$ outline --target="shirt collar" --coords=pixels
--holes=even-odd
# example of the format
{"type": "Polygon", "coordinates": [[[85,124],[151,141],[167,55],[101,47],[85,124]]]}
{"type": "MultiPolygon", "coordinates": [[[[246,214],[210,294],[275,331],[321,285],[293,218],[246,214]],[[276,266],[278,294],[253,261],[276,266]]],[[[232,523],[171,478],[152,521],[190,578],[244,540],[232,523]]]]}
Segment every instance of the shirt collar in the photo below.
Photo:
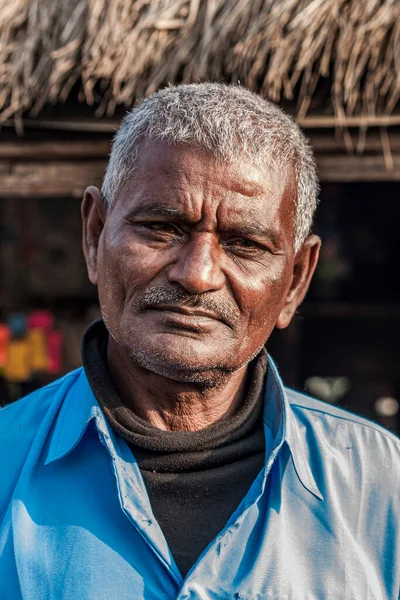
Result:
{"type": "Polygon", "coordinates": [[[297,476],[304,488],[319,499],[323,501],[323,497],[317,485],[312,472],[312,466],[307,445],[306,434],[293,411],[289,402],[286,391],[276,366],[271,357],[269,356],[268,363],[264,409],[264,423],[271,429],[274,441],[273,451],[277,452],[285,442],[289,447],[297,476]]]}
{"type": "MultiPolygon", "coordinates": [[[[299,480],[306,490],[323,501],[323,497],[315,481],[311,468],[305,434],[292,410],[283,384],[273,360],[269,356],[266,382],[264,414],[264,423],[271,430],[274,441],[273,446],[273,451],[278,452],[285,442],[289,447],[296,472],[299,480]]],[[[63,457],[73,450],[83,436],[90,421],[95,418],[98,430],[110,430],[108,424],[88,382],[83,369],[69,390],[59,413],[51,439],[45,465],[49,464],[63,457]]]]}
{"type": "Polygon", "coordinates": [[[97,401],[91,389],[83,369],[81,369],[81,373],[70,388],[59,412],[52,435],[45,463],[45,465],[49,464],[63,457],[73,450],[78,444],[84,434],[89,423],[93,419],[98,419],[105,420],[97,401]]]}

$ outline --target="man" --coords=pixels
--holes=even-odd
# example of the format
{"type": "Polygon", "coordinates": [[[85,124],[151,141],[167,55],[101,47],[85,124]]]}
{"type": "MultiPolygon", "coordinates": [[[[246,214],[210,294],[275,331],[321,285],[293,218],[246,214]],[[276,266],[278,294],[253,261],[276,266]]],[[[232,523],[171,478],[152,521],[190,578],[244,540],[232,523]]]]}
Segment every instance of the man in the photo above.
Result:
{"type": "Polygon", "coordinates": [[[287,327],[305,294],[317,262],[320,240],[310,232],[318,188],[312,154],[297,126],[275,106],[239,87],[203,84],[168,88],[150,97],[128,114],[115,138],[102,190],[89,186],[82,204],[84,250],[90,281],[97,285],[103,320],[90,326],[83,339],[83,367],[0,412],[1,487],[0,492],[0,597],[4,599],[233,600],[353,600],[398,600],[400,583],[399,494],[399,439],[373,423],[285,388],[264,345],[274,327],[287,327]]]}

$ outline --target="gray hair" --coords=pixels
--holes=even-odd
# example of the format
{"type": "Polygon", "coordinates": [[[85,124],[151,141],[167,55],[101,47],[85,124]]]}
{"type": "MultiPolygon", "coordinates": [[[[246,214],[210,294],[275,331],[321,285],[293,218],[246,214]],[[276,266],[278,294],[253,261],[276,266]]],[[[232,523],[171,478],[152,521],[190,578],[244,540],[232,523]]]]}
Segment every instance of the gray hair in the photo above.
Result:
{"type": "Polygon", "coordinates": [[[233,163],[244,154],[258,165],[273,164],[284,170],[293,165],[297,190],[294,220],[294,251],[298,250],[309,233],[317,203],[319,188],[313,154],[309,144],[296,123],[277,106],[244,88],[216,83],[201,83],[169,87],[155,93],[145,99],[134,109],[127,114],[114,138],[111,153],[102,188],[103,200],[111,207],[118,192],[134,172],[138,162],[138,151],[140,143],[146,139],[155,139],[178,145],[183,144],[203,149],[219,160],[233,163]]]}

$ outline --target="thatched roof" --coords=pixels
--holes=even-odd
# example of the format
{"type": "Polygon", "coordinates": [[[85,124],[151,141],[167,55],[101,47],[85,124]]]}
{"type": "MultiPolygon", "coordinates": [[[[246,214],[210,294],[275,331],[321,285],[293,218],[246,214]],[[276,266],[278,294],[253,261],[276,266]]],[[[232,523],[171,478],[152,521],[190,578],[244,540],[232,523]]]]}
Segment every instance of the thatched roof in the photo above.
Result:
{"type": "Polygon", "coordinates": [[[3,119],[29,111],[36,116],[45,104],[64,102],[75,84],[81,85],[81,99],[98,107],[98,113],[112,114],[117,105],[132,106],[136,100],[163,85],[180,81],[218,80],[239,82],[276,101],[295,99],[300,118],[305,116],[312,102],[326,113],[335,115],[338,122],[346,115],[389,115],[400,98],[400,1],[394,0],[2,0],[0,7],[0,115],[3,119]]]}

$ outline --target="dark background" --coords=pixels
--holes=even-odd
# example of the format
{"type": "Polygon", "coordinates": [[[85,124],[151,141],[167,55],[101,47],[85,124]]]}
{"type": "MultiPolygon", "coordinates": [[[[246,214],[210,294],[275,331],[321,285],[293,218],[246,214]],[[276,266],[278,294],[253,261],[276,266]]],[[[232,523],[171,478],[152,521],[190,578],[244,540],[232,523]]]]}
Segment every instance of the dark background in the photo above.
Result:
{"type": "Polygon", "coordinates": [[[275,356],[285,381],[288,385],[342,406],[379,422],[399,433],[400,425],[397,401],[400,397],[400,353],[398,341],[400,332],[399,277],[399,234],[397,227],[400,218],[399,183],[375,182],[354,183],[327,183],[322,185],[321,200],[313,231],[321,236],[323,243],[320,261],[307,297],[287,331],[275,331],[269,347],[271,354],[275,356]]]}

